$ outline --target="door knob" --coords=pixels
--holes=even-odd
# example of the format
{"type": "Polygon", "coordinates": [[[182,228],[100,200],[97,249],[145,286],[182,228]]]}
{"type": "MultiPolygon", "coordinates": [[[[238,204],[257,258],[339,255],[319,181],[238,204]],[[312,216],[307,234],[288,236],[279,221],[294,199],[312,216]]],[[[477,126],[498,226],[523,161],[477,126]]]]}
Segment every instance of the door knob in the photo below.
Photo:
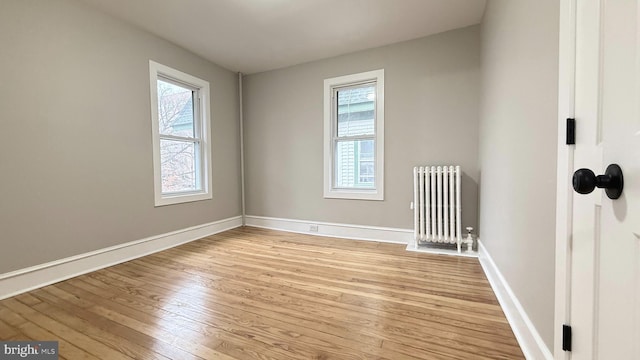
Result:
{"type": "Polygon", "coordinates": [[[621,168],[616,164],[612,164],[607,167],[604,175],[600,175],[596,176],[590,169],[583,168],[576,171],[573,176],[573,187],[575,191],[581,194],[590,194],[596,187],[605,189],[606,195],[611,199],[618,199],[622,193],[624,184],[623,179],[623,174],[621,168]]]}

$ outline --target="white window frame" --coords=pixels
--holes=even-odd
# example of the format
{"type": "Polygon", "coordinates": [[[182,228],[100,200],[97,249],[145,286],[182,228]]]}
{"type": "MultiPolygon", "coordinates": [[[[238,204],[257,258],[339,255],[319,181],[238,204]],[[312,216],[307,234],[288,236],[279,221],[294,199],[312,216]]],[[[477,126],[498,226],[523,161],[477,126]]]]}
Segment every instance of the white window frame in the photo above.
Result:
{"type": "Polygon", "coordinates": [[[361,200],[384,200],[384,69],[325,79],[324,82],[324,198],[354,199],[361,200]],[[334,183],[335,142],[337,138],[337,117],[334,118],[333,111],[337,112],[334,95],[336,88],[352,86],[374,81],[376,84],[375,113],[375,148],[374,152],[375,174],[375,189],[345,188],[335,188],[334,183]]]}
{"type": "Polygon", "coordinates": [[[150,60],[149,63],[151,112],[153,149],[154,195],[155,206],[161,206],[212,199],[212,176],[210,135],[211,131],[210,102],[210,89],[209,82],[150,60]],[[158,79],[167,80],[193,89],[197,95],[197,104],[194,104],[194,122],[195,132],[194,137],[197,141],[196,172],[201,190],[170,193],[162,193],[160,141],[163,138],[171,139],[171,136],[160,134],[158,107],[158,96],[157,85],[158,79]]]}

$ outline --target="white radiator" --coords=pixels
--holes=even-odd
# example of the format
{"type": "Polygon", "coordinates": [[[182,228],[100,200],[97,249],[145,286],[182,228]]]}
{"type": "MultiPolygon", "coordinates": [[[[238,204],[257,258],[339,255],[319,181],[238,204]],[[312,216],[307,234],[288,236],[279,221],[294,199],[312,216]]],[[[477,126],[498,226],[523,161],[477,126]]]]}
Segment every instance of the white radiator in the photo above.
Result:
{"type": "Polygon", "coordinates": [[[460,166],[422,166],[413,168],[414,178],[414,246],[427,242],[436,243],[455,243],[459,253],[461,250],[461,242],[462,238],[461,229],[461,173],[460,166]]]}

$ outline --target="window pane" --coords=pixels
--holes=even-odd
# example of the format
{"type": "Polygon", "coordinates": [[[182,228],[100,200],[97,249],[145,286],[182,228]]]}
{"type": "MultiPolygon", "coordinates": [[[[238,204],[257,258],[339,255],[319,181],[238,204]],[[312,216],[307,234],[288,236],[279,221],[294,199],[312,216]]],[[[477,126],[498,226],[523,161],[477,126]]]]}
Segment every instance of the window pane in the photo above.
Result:
{"type": "Polygon", "coordinates": [[[375,131],[375,117],[374,113],[375,107],[375,85],[368,85],[363,87],[340,89],[337,92],[337,104],[338,118],[337,133],[338,137],[348,136],[369,135],[373,135],[375,131]]]}
{"type": "Polygon", "coordinates": [[[374,161],[361,161],[359,164],[359,182],[364,185],[365,184],[369,184],[373,185],[375,176],[374,167],[374,161]]]}
{"type": "Polygon", "coordinates": [[[161,139],[160,142],[161,168],[161,173],[162,193],[168,193],[200,190],[197,185],[198,183],[196,176],[196,144],[192,142],[177,141],[161,139]]]}
{"type": "Polygon", "coordinates": [[[374,154],[374,150],[375,148],[373,140],[364,140],[359,142],[359,182],[362,186],[369,185],[374,186],[375,181],[374,154]]]}
{"type": "Polygon", "coordinates": [[[158,113],[160,134],[188,137],[195,137],[194,122],[194,111],[193,90],[183,87],[158,79],[157,83],[158,99],[158,113]]]}
{"type": "Polygon", "coordinates": [[[371,189],[375,188],[375,171],[374,152],[375,144],[374,140],[362,140],[350,141],[336,141],[335,153],[334,184],[334,188],[356,188],[371,189]]]}
{"type": "Polygon", "coordinates": [[[359,142],[359,150],[360,160],[373,160],[374,158],[374,141],[372,140],[363,140],[359,142]]]}

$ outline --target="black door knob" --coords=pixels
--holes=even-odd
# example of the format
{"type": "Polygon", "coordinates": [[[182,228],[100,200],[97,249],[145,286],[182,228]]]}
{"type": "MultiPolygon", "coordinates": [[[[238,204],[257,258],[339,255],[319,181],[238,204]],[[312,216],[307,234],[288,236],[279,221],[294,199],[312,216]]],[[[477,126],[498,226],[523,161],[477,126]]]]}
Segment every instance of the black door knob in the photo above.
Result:
{"type": "Polygon", "coordinates": [[[624,186],[622,169],[616,164],[612,164],[607,167],[605,174],[596,176],[590,169],[583,168],[576,171],[573,176],[573,187],[575,191],[581,194],[590,194],[596,187],[600,188],[604,188],[607,195],[610,199],[617,199],[621,196],[624,186]]]}

